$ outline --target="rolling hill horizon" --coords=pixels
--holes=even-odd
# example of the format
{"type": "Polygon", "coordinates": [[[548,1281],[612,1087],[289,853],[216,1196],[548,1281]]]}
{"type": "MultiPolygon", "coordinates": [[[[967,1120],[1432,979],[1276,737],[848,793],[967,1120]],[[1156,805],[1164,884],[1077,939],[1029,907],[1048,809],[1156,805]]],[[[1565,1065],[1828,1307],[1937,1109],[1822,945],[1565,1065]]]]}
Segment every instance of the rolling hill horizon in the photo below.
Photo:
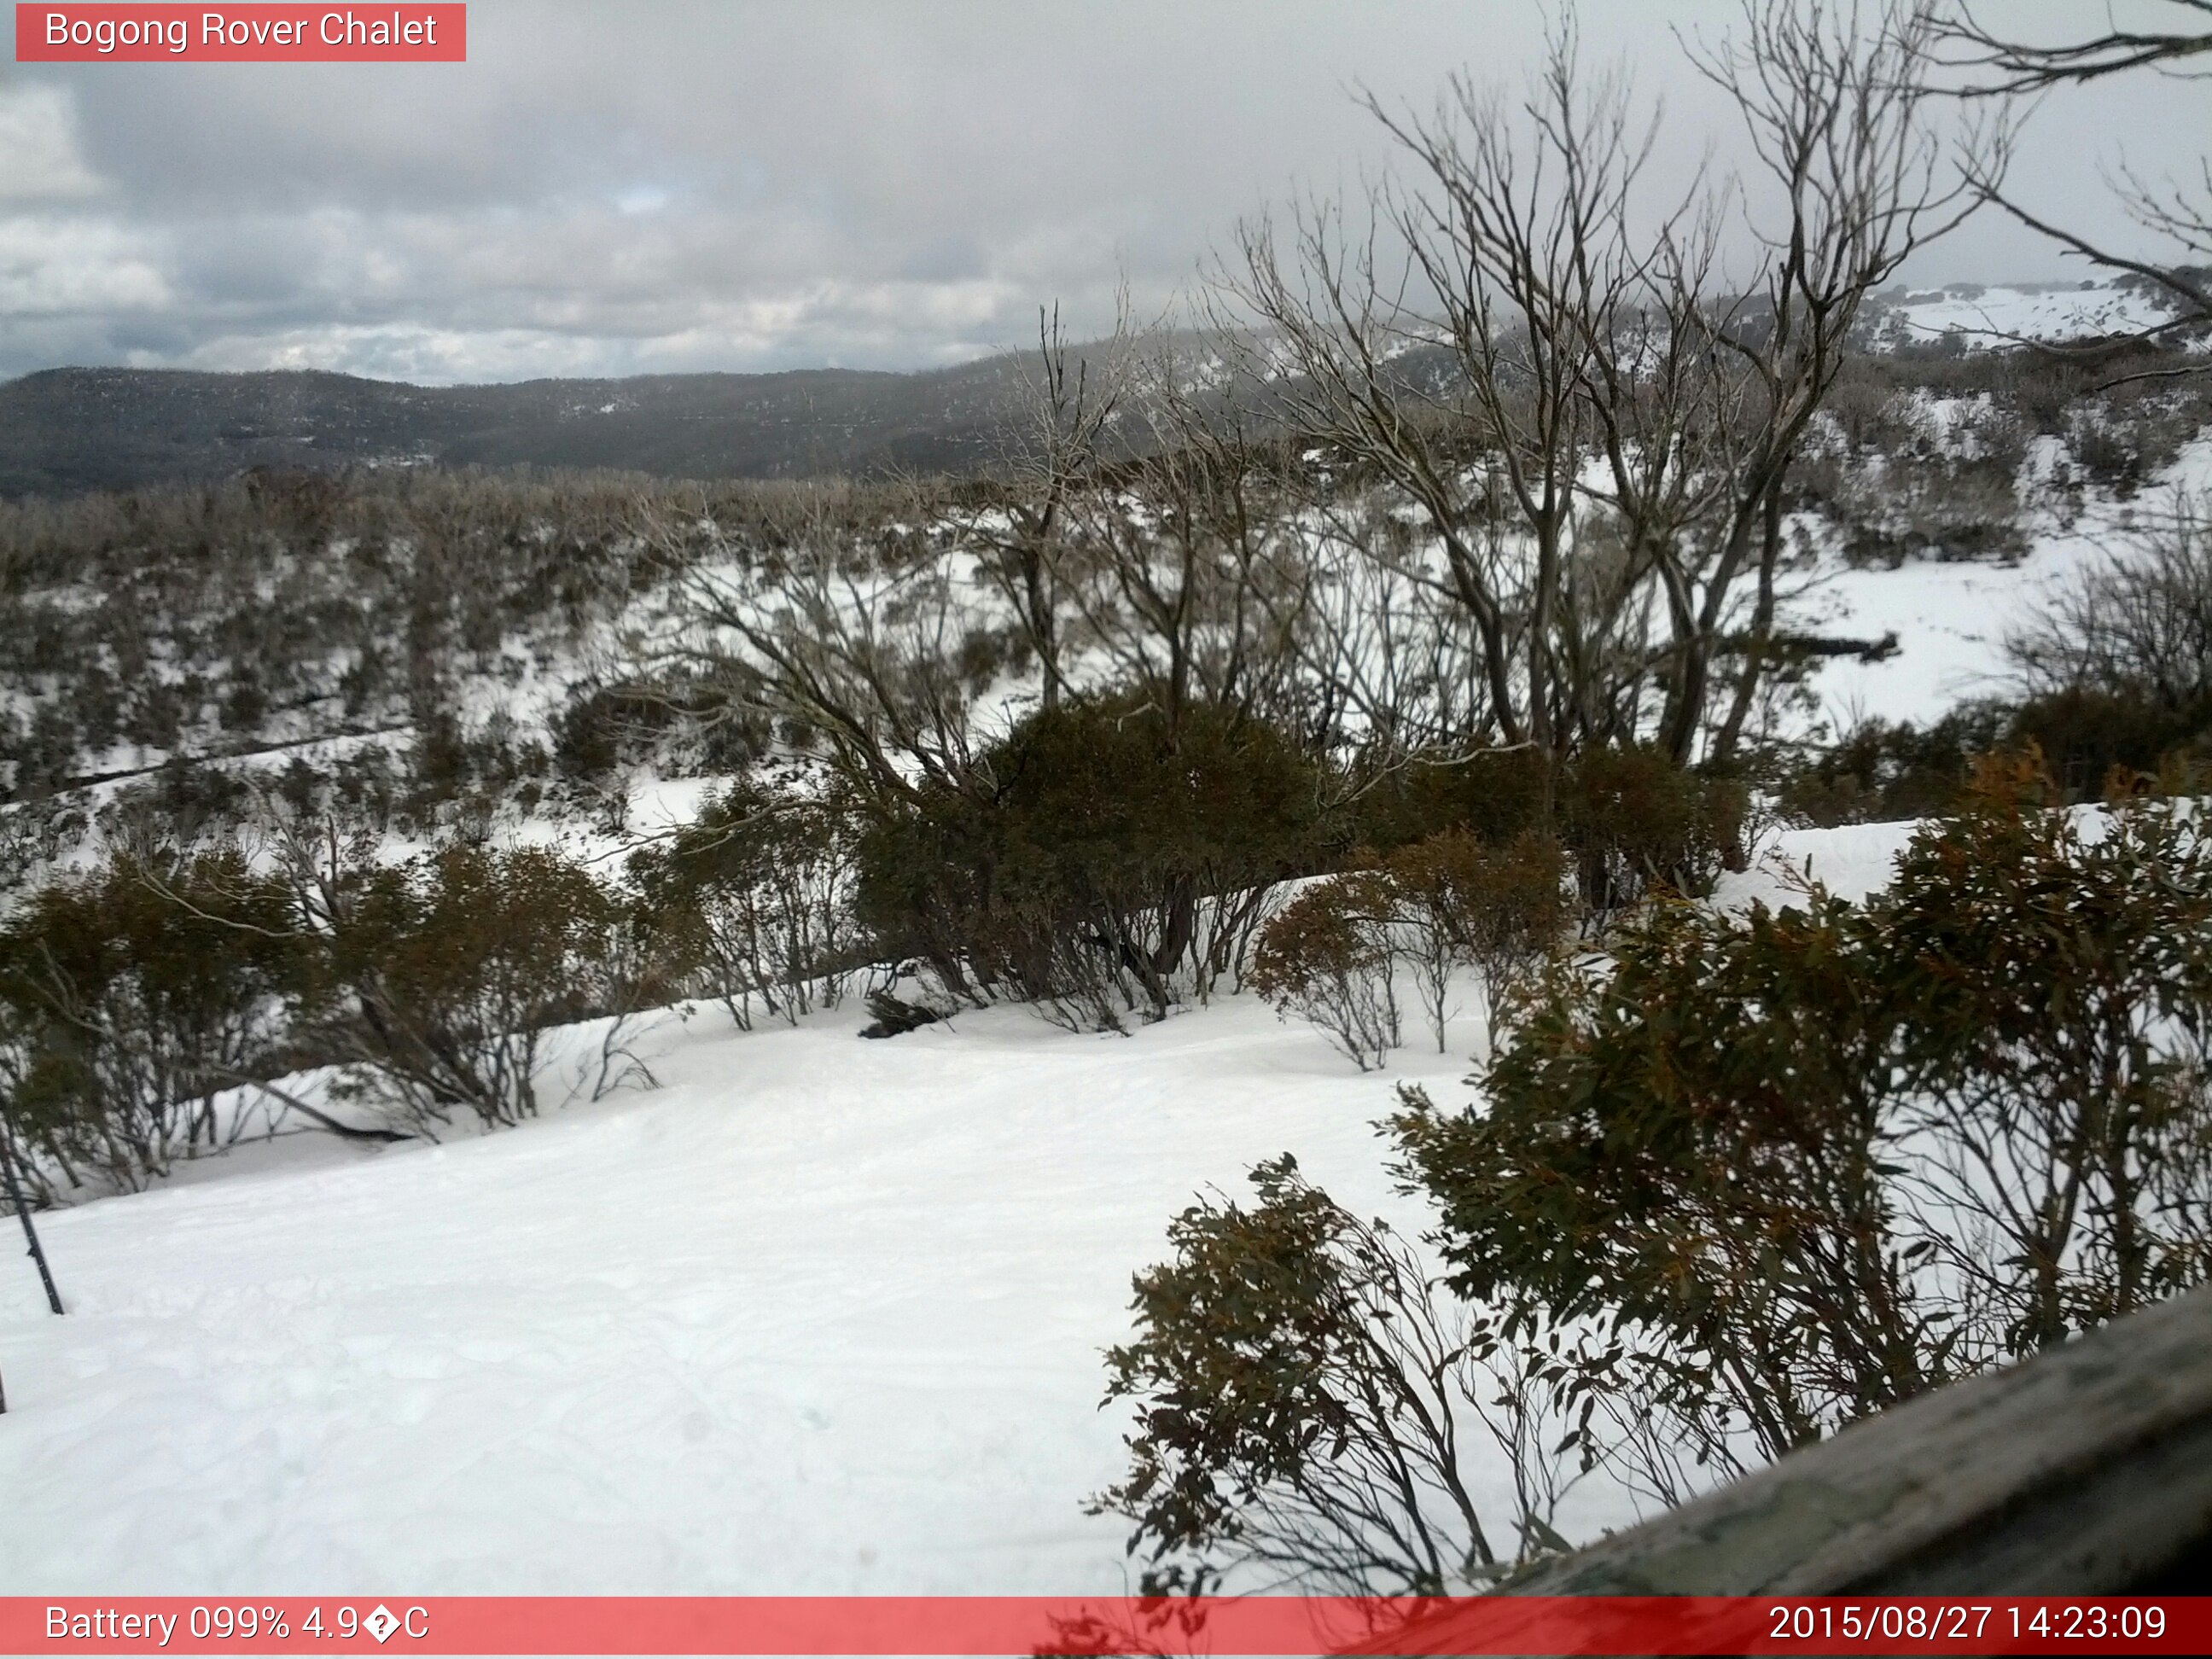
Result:
{"type": "Polygon", "coordinates": [[[1012,410],[1012,360],[1001,356],[947,369],[908,373],[830,368],[759,374],[703,373],[428,386],[308,368],[235,372],[165,368],[56,367],[0,383],[0,497],[47,496],[222,478],[251,468],[415,465],[612,468],[673,477],[768,477],[972,466],[990,454],[1012,410]]]}
{"type": "MultiPolygon", "coordinates": [[[[88,491],[216,481],[252,469],[411,465],[607,469],[682,478],[768,478],[973,470],[1000,453],[1022,416],[1032,350],[1005,350],[950,367],[902,371],[821,368],[746,374],[714,370],[617,377],[557,377],[432,386],[312,368],[231,371],[167,368],[54,367],[0,381],[0,499],[66,496],[88,491]]],[[[1871,302],[1860,328],[1865,349],[1880,352],[1965,342],[1964,348],[2130,333],[2160,319],[2171,308],[2139,278],[2116,281],[1894,289],[1871,302]]],[[[1078,356],[1109,343],[1070,343],[1078,356]]]]}

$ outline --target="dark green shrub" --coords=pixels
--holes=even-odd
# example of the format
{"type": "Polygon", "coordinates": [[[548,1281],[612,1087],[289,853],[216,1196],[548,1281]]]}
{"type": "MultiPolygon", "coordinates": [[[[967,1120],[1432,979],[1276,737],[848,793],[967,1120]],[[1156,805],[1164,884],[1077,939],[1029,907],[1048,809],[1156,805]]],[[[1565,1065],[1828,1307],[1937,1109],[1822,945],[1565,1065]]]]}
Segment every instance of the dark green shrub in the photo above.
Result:
{"type": "Polygon", "coordinates": [[[548,1028],[611,1011],[610,1002],[629,1000],[634,956],[622,948],[627,917],[618,895],[586,868],[547,848],[450,846],[393,867],[369,862],[363,848],[331,848],[326,862],[291,872],[298,912],[321,919],[299,990],[304,1037],[321,1056],[355,1068],[344,1092],[374,1102],[416,1133],[433,1134],[459,1109],[494,1127],[537,1115],[540,1060],[548,1028]]]}
{"type": "MultiPolygon", "coordinates": [[[[2115,809],[2100,835],[2072,813],[2042,810],[2045,787],[2031,760],[1985,766],[1960,817],[1923,831],[1900,861],[1895,886],[1861,908],[1811,892],[1801,904],[1738,920],[1684,903],[1658,905],[1618,938],[1609,973],[1560,963],[1486,1073],[1485,1109],[1443,1115],[1414,1097],[1397,1125],[1409,1175],[1437,1200],[1459,1291],[1547,1319],[1595,1322],[1610,1345],[1586,1383],[1660,1421],[1696,1459],[1733,1468],[1742,1437],[1771,1458],[1946,1379],[2003,1362],[2212,1275],[2212,845],[2187,803],[2148,799],[2115,809]]],[[[1687,1466],[1646,1468],[1654,1490],[1681,1490],[1687,1466]]]]}
{"type": "Polygon", "coordinates": [[[746,778],[708,801],[697,820],[666,843],[634,856],[631,874],[672,947],[700,974],[705,993],[722,1001],[740,1029],[750,1029],[756,999],[769,1015],[794,1022],[820,998],[834,1007],[861,951],[852,907],[854,872],[850,812],[816,794],[746,778]]]}
{"type": "Polygon", "coordinates": [[[133,1190],[165,1174],[173,1159],[224,1144],[237,1125],[217,1122],[215,1097],[246,1081],[277,1052],[283,1036],[283,1006],[300,957],[284,890],[233,852],[116,859],[90,875],[60,879],[28,896],[0,933],[0,1106],[19,1140],[33,1150],[34,1173],[48,1170],[78,1185],[96,1179],[133,1190]]]}
{"type": "MultiPolygon", "coordinates": [[[[1905,1396],[1931,1380],[1919,1312],[1902,1293],[1879,1179],[1878,1079],[1884,1016],[1865,1007],[1864,963],[1847,948],[1850,919],[1840,905],[1822,902],[1739,923],[1680,902],[1658,904],[1623,932],[1609,976],[1560,963],[1529,1000],[1527,1021],[1492,1055],[1485,1111],[1440,1115],[1411,1091],[1398,1128],[1410,1171],[1437,1200],[1461,1293],[1594,1324],[1650,1369],[1605,1380],[1645,1395],[1642,1409],[1676,1416],[1693,1460],[1733,1468],[1735,1436],[1749,1428],[1763,1455],[1774,1457],[1842,1421],[1905,1396]],[[1736,1372],[1758,1379],[1747,1393],[1731,1392],[1736,1372]]],[[[1676,1493],[1687,1484],[1687,1468],[1638,1471],[1647,1488],[1676,1493]]]]}
{"type": "Polygon", "coordinates": [[[1638,747],[1588,750],[1563,771],[1558,789],[1561,837],[1573,857],[1583,904],[1601,919],[1634,903],[1656,887],[1692,896],[1708,891],[1722,868],[1741,867],[1747,793],[1739,781],[1686,770],[1655,750],[1638,747]]]}
{"type": "Polygon", "coordinates": [[[639,763],[663,740],[678,719],[678,712],[666,700],[618,687],[594,687],[567,703],[552,721],[552,758],[562,775],[579,782],[594,781],[622,766],[639,763]]]}
{"type": "Polygon", "coordinates": [[[2027,699],[2013,711],[2008,735],[2014,743],[2031,744],[2045,757],[2054,780],[2070,799],[2093,799],[2103,792],[2114,774],[2154,773],[2170,761],[2189,763],[2212,757],[2212,692],[2201,702],[2176,705],[2136,688],[2107,689],[2071,687],[2027,699]]]}
{"type": "Polygon", "coordinates": [[[1466,760],[1449,764],[1416,763],[1394,771],[1359,795],[1344,812],[1334,833],[1342,844],[1364,846],[1386,853],[1447,830],[1467,830],[1488,842],[1503,842],[1543,823],[1547,759],[1533,747],[1480,750],[1466,760]]]}
{"type": "MultiPolygon", "coordinates": [[[[1382,1223],[1362,1221],[1305,1181],[1289,1156],[1255,1168],[1252,1206],[1204,1198],[1169,1224],[1173,1259],[1135,1279],[1136,1338],[1109,1353],[1108,1401],[1129,1400],[1136,1407],[1128,1476],[1092,1500],[1091,1510],[1127,1517],[1145,1595],[1209,1593],[1233,1570],[1264,1575],[1261,1589],[1286,1586],[1352,1595],[1462,1593],[1493,1571],[1498,1555],[1466,1482],[1468,1442],[1505,1427],[1504,1401],[1526,1390],[1498,1328],[1434,1293],[1419,1257],[1382,1223]]],[[[1559,1489],[1542,1448],[1508,1443],[1516,1473],[1526,1472],[1516,1522],[1524,1553],[1545,1544],[1559,1489]]]]}
{"type": "Polygon", "coordinates": [[[2033,753],[1986,763],[1960,816],[1916,839],[1899,860],[1893,887],[1869,913],[1897,1008],[1898,1107],[1911,1146],[1933,1146],[1923,1187],[1993,1241],[1980,1245],[1941,1237],[1935,1248],[1981,1269],[1985,1289],[1966,1319],[1966,1343],[2007,1357],[2046,1346],[2212,1276],[2212,844],[2198,801],[2149,793],[2110,805],[2094,827],[2079,811],[2035,810],[2052,799],[2051,781],[2033,753]]]}
{"type": "Polygon", "coordinates": [[[2001,706],[1984,703],[1952,711],[1929,726],[1871,719],[1857,726],[1832,744],[1782,769],[1774,783],[1778,809],[1789,820],[1821,827],[1848,823],[1891,822],[1942,815],[1953,808],[1969,780],[1975,760],[2002,743],[2010,717],[2001,706]]]}
{"type": "Polygon", "coordinates": [[[396,866],[376,864],[366,836],[289,842],[275,872],[258,871],[233,848],[186,856],[165,848],[113,860],[94,874],[58,881],[27,896],[0,932],[0,1107],[40,1182],[142,1188],[179,1158],[229,1144],[250,1122],[243,1110],[217,1117],[218,1094],[257,1085],[323,1127],[345,1127],[272,1086],[278,1073],[324,1064],[348,1068],[333,1096],[369,1101],[412,1134],[434,1133],[459,1109],[496,1125],[536,1113],[545,1033],[554,1026],[600,1015],[615,1017],[599,1048],[598,1079],[577,1079],[596,1094],[641,1071],[623,1045],[623,1018],[678,994],[669,941],[647,915],[585,868],[548,849],[448,847],[396,866]]]}
{"type": "Polygon", "coordinates": [[[1111,1027],[1130,1011],[1157,1019],[1178,999],[1237,970],[1269,884],[1311,868],[1317,856],[1321,773],[1312,762],[1272,727],[1225,711],[1194,706],[1173,726],[1155,706],[1107,700],[1072,703],[1036,714],[979,758],[967,787],[938,783],[875,812],[859,840],[858,914],[887,953],[923,957],[956,992],[1000,990],[1044,1004],[1080,1024],[1111,1027]]]}
{"type": "Polygon", "coordinates": [[[882,956],[923,959],[956,995],[976,995],[1002,982],[1017,996],[1034,987],[1050,988],[1049,965],[1012,959],[1019,939],[995,891],[994,876],[1003,851],[991,806],[945,784],[924,785],[914,799],[870,810],[856,842],[856,916],[882,956]]]}

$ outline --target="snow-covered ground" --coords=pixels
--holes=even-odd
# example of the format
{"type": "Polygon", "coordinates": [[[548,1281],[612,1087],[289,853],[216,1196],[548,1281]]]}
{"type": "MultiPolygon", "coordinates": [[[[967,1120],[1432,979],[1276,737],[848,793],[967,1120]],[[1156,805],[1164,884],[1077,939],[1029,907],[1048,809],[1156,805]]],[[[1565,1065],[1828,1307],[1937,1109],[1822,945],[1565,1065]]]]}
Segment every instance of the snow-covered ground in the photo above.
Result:
{"type": "MultiPolygon", "coordinates": [[[[1163,1256],[1164,1223],[1202,1187],[1239,1194],[1250,1164],[1286,1150],[1342,1201],[1418,1231],[1419,1208],[1389,1188],[1376,1124],[1404,1080],[1456,1100],[1480,1030],[1456,1020],[1444,1055],[1416,1019],[1387,1073],[1360,1075],[1314,1030],[1238,995],[1123,1036],[1071,1035],[1020,1009],[992,1009],[884,1042],[860,1042],[854,1008],[738,1034],[716,1009],[664,1021],[638,1045],[661,1082],[486,1137],[373,1152],[301,1134],[185,1166],[163,1188],[42,1215],[40,1223],[70,1312],[49,1316],[28,1264],[0,1245],[0,1594],[332,1593],[401,1585],[411,1593],[1119,1593],[1127,1589],[1119,1522],[1083,1515],[1080,1500],[1121,1473],[1121,1415],[1099,1410],[1103,1348],[1128,1336],[1129,1275],[1163,1256]]],[[[1882,884],[1911,824],[1786,833],[1718,902],[1785,899],[1796,869],[1854,898],[1882,884]]],[[[1571,1536],[1633,1518],[1619,1492],[1589,1486],[1559,1517],[1571,1536]]],[[[1504,1468],[1481,1464],[1493,1515],[1507,1513],[1504,1468]]]]}
{"type": "MultiPolygon", "coordinates": [[[[301,1135],[185,1167],[163,1189],[47,1214],[41,1224],[71,1312],[50,1317],[27,1263],[0,1244],[0,1592],[488,1592],[1093,1593],[1127,1589],[1121,1523],[1082,1514],[1080,1501],[1121,1472],[1121,1417],[1098,1409],[1103,1347],[1128,1335],[1129,1275],[1163,1255],[1164,1222],[1202,1186],[1237,1192],[1251,1164],[1288,1149],[1340,1199],[1419,1228],[1419,1211],[1389,1191],[1374,1124],[1404,1079],[1456,1098],[1478,1032],[1464,1023],[1440,1057],[1413,1025],[1388,1074],[1360,1076],[1311,1030],[1235,997],[1127,1037],[1071,1036],[1018,1009],[993,1010],[883,1042],[858,1042],[854,1009],[740,1035],[713,1008],[652,1032],[641,1048],[663,1083],[486,1138],[373,1152],[301,1135]]],[[[1831,709],[1925,720],[1995,676],[2002,631],[2056,578],[2125,533],[2116,507],[2093,504],[2070,523],[2040,507],[2024,562],[1827,570],[1807,617],[1826,631],[1900,638],[1887,661],[1832,661],[1818,684],[1831,709]]],[[[1785,899],[1796,871],[1854,897],[1881,884],[1910,824],[1786,834],[1750,872],[1723,882],[1720,902],[1785,899]]],[[[641,791],[631,827],[647,835],[697,811],[699,781],[641,791]]],[[[1619,1493],[1590,1487],[1561,1518],[1571,1536],[1630,1518],[1619,1493]]],[[[2212,445],[2199,441],[2172,481],[2212,483],[2212,445]]],[[[1506,1512],[1501,1467],[1490,1480],[1493,1513],[1506,1512]]]]}
{"type": "Polygon", "coordinates": [[[2174,492],[2212,493],[2212,436],[2189,443],[2154,485],[2127,503],[2094,496],[2082,502],[2056,502],[2024,478],[2029,550],[2017,562],[1912,560],[1894,568],[1851,568],[1831,556],[1814,576],[1796,609],[1804,625],[1825,634],[1870,641],[1895,633],[1898,650],[1882,660],[1832,658],[1820,665],[1814,688],[1830,732],[1842,731],[1863,717],[1927,722],[1968,698],[2004,694],[2003,641],[2008,632],[2031,619],[2052,586],[2081,568],[2126,551],[2142,517],[2170,507],[2174,492]]]}
{"type": "Polygon", "coordinates": [[[1875,325],[1875,337],[1886,344],[1924,344],[1954,336],[1968,349],[1999,347],[2025,340],[2061,342],[2139,331],[2172,319],[2174,305],[2142,283],[2089,280],[2070,284],[2014,285],[1954,284],[1947,288],[1881,296],[1875,325]]]}
{"type": "MultiPolygon", "coordinates": [[[[997,1010],[884,1042],[857,1041],[855,1012],[738,1035],[717,1011],[662,1027],[643,1048],[664,1084],[483,1139],[368,1154],[303,1136],[198,1166],[191,1182],[40,1218],[70,1315],[48,1316],[27,1261],[0,1248],[0,1593],[313,1592],[402,1585],[411,1592],[1121,1593],[1121,1524],[1082,1515],[1079,1500],[1121,1473],[1120,1418],[1099,1412],[1103,1346],[1127,1336],[1129,1275],[1164,1255],[1164,1224],[1202,1185],[1237,1192],[1250,1164],[1286,1150],[1347,1203],[1416,1220],[1389,1191],[1372,1125],[1405,1078],[1454,1098],[1474,1031],[1455,1030],[1449,1058],[1416,1032],[1388,1074],[1360,1076],[1311,1030],[1237,997],[1125,1037],[1071,1036],[1018,1009],[997,1010]]],[[[1577,1517],[1583,1531],[1624,1516],[1601,1508],[1577,1517]]]]}
{"type": "Polygon", "coordinates": [[[1896,860],[1923,826],[1917,822],[1899,822],[1823,830],[1783,830],[1754,852],[1747,870],[1722,874],[1716,885],[1711,902],[1722,908],[1742,912],[1759,902],[1778,909],[1794,902],[1808,884],[1816,884],[1837,896],[1856,903],[1890,884],[1896,860]]]}
{"type": "MultiPolygon", "coordinates": [[[[1251,1164],[1286,1150],[1342,1201],[1418,1231],[1419,1208],[1389,1188],[1376,1124],[1405,1080],[1457,1100],[1480,1029],[1459,1019],[1443,1055],[1416,1018],[1387,1073],[1360,1075],[1314,1030],[1240,995],[1123,1036],[1071,1035],[1020,1009],[992,1009],[884,1042],[860,1042],[854,1008],[738,1034],[711,1007],[653,1029],[639,1046],[662,1084],[481,1138],[373,1152],[301,1134],[185,1166],[165,1188],[40,1217],[70,1314],[49,1316],[29,1266],[0,1246],[0,1593],[330,1593],[395,1586],[432,1593],[1119,1593],[1128,1589],[1118,1521],[1084,1516],[1080,1500],[1121,1473],[1121,1415],[1099,1410],[1103,1348],[1128,1336],[1129,1275],[1163,1257],[1166,1219],[1206,1186],[1237,1195],[1251,1164]]],[[[1911,824],[1788,833],[1718,901],[1785,898],[1795,868],[1852,897],[1881,885],[1911,824]]],[[[1618,1491],[1587,1486],[1559,1517],[1571,1536],[1633,1518],[1618,1491]]],[[[1503,1464],[1480,1465],[1493,1515],[1508,1512],[1503,1464]]]]}

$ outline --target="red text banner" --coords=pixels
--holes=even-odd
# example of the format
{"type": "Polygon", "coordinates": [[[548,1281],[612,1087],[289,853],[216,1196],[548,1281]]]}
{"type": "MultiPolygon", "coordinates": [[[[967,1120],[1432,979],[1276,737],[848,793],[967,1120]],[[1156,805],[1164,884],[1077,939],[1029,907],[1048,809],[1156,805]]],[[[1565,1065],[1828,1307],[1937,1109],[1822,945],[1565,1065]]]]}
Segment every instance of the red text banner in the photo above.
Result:
{"type": "Polygon", "coordinates": [[[1498,1597],[1386,1601],[1278,1596],[1162,1601],[1108,1598],[893,1597],[411,1597],[394,1593],[378,1597],[0,1598],[0,1651],[9,1654],[817,1655],[1105,1655],[1317,1656],[1341,1651],[1434,1655],[2200,1654],[2212,1650],[2212,1598],[1901,1598],[1498,1597]]]}
{"type": "Polygon", "coordinates": [[[15,7],[15,54],[18,62],[460,62],[466,58],[466,5],[460,3],[374,4],[171,4],[18,3],[15,7]]]}

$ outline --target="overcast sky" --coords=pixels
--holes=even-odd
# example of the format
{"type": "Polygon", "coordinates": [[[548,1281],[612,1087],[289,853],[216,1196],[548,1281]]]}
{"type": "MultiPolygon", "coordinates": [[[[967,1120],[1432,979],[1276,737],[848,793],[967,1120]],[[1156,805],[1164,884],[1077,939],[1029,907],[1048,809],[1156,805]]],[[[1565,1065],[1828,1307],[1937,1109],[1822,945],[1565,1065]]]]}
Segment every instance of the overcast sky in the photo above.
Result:
{"type": "MultiPolygon", "coordinates": [[[[1449,69],[1516,80],[1541,43],[1537,0],[752,0],[641,5],[473,0],[467,64],[430,65],[125,64],[0,66],[0,376],[61,364],[321,368],[434,382],[698,369],[936,366],[1018,343],[1055,298],[1085,332],[1108,322],[1117,272],[1146,306],[1164,303],[1243,215],[1301,188],[1352,185],[1388,155],[1350,88],[1426,103],[1449,69]]],[[[2034,115],[2015,179],[2048,216],[2121,243],[2136,242],[2106,199],[2100,166],[2191,170],[2212,130],[2212,83],[2136,76],[2051,97],[2034,115]]],[[[1590,55],[1624,58],[1666,113],[1664,166],[1685,176],[1708,144],[1723,167],[1735,159],[1728,113],[1686,69],[1669,27],[1712,34],[1736,14],[1735,0],[1584,0],[1580,16],[1590,55]]],[[[1917,282],[2069,279],[2084,272],[2030,235],[1985,216],[1919,259],[1917,282]]],[[[2103,21],[2087,0],[1984,0],[1987,21],[2048,38],[2103,21]]],[[[2173,12],[2157,0],[2118,0],[2124,19],[2173,12]]]]}

